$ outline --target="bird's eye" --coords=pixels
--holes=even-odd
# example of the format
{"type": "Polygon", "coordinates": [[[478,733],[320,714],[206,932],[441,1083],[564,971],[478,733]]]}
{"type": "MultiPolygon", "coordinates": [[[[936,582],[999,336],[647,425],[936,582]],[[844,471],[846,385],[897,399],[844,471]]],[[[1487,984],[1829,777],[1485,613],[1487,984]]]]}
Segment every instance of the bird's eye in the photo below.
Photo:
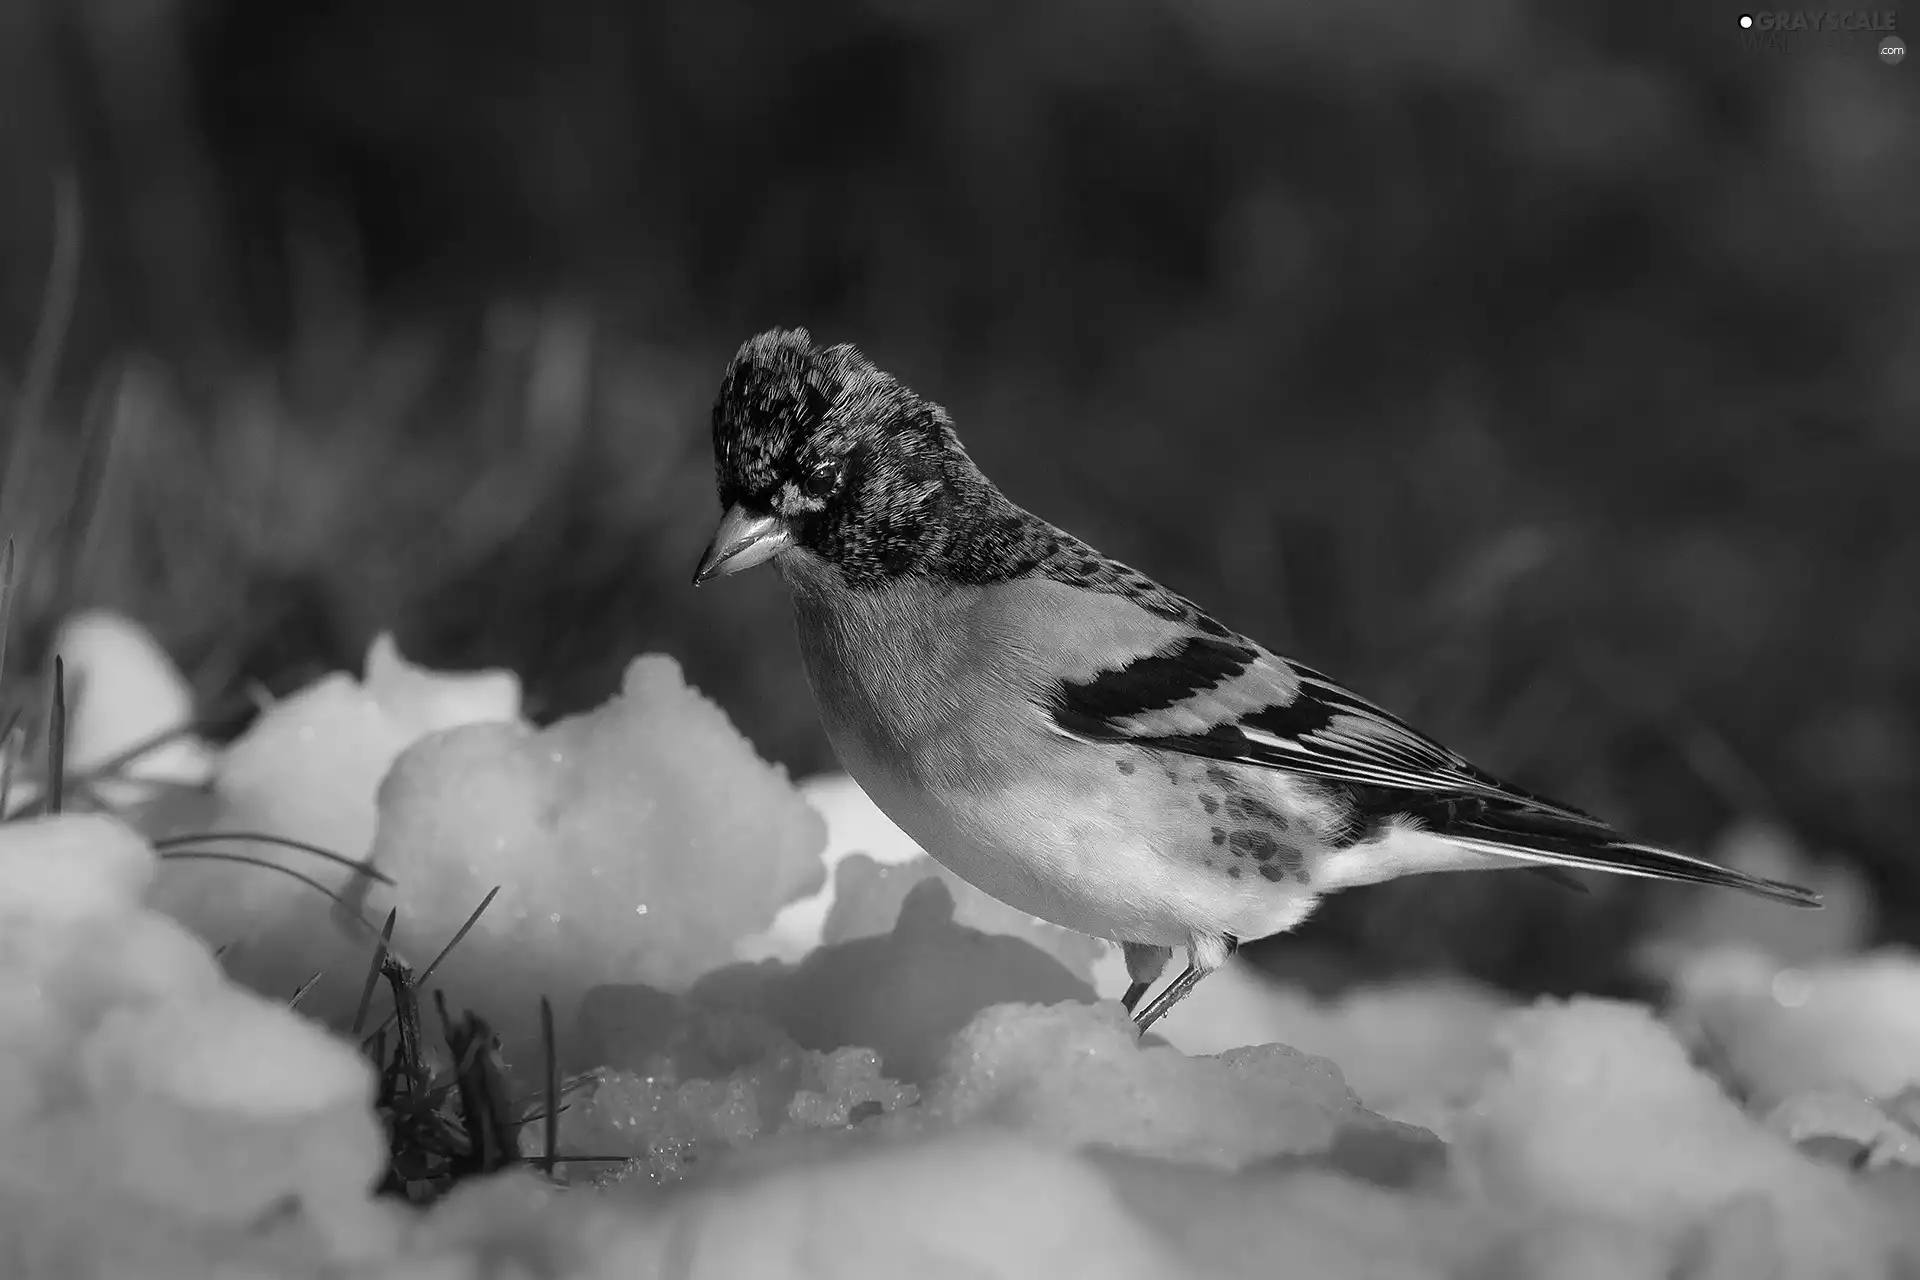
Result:
{"type": "Polygon", "coordinates": [[[828,460],[816,464],[807,474],[802,481],[801,488],[806,496],[817,499],[824,498],[831,494],[837,486],[841,475],[841,463],[836,460],[828,460]]]}

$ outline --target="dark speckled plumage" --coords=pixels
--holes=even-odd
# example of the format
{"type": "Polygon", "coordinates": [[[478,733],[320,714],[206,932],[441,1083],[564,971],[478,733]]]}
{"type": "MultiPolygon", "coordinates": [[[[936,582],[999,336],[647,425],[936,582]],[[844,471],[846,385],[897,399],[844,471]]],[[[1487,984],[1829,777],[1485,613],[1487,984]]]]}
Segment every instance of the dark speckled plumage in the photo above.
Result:
{"type": "MultiPolygon", "coordinates": [[[[953,530],[969,525],[965,513],[992,510],[997,495],[961,448],[946,413],[877,369],[850,345],[815,349],[805,329],[768,332],[746,343],[728,367],[711,419],[721,505],[780,514],[790,523],[798,543],[839,567],[849,587],[870,589],[898,577],[979,558],[979,553],[954,546],[953,530]],[[815,473],[831,474],[831,489],[816,495],[807,491],[815,473]]],[[[996,538],[991,549],[1004,554],[1009,544],[996,538]]]]}
{"type": "Polygon", "coordinates": [[[1012,503],[971,463],[944,409],[912,392],[847,344],[815,348],[807,329],[772,330],[747,341],[729,364],[712,414],[719,502],[794,517],[799,543],[837,565],[849,587],[872,590],[900,577],[919,575],[965,585],[984,585],[1035,574],[1075,587],[1122,597],[1166,619],[1192,626],[1209,636],[1232,638],[1232,633],[1189,601],[1012,503]],[[846,472],[832,499],[819,507],[795,502],[796,491],[816,465],[844,459],[846,472]]]}

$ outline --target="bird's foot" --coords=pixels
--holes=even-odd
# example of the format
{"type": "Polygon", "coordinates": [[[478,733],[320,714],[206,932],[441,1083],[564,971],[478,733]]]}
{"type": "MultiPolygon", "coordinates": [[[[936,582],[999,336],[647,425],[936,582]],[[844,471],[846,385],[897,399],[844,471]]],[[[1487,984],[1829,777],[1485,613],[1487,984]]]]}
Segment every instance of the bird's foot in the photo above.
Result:
{"type": "Polygon", "coordinates": [[[1190,949],[1188,965],[1144,1008],[1136,1012],[1133,1006],[1144,992],[1145,984],[1135,982],[1122,1001],[1132,1015],[1137,1033],[1142,1035],[1191,992],[1201,979],[1222,965],[1238,948],[1238,940],[1228,936],[1219,940],[1222,945],[1196,946],[1190,949]]]}
{"type": "Polygon", "coordinates": [[[1172,954],[1168,947],[1122,941],[1121,947],[1131,984],[1122,998],[1121,1003],[1128,1014],[1132,1015],[1140,1001],[1161,975],[1172,954]]]}

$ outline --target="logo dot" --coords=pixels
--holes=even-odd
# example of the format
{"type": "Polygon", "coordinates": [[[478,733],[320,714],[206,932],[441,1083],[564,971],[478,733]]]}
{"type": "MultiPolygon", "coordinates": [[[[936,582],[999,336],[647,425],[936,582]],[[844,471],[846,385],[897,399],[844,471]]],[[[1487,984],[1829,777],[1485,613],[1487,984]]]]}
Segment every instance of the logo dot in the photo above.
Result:
{"type": "Polygon", "coordinates": [[[1753,27],[1754,20],[1751,15],[1741,15],[1738,20],[1740,27],[1745,29],[1753,27]]]}
{"type": "Polygon", "coordinates": [[[1906,46],[1903,40],[1895,35],[1889,35],[1880,40],[1880,59],[1888,65],[1898,65],[1906,55],[1906,46]]]}

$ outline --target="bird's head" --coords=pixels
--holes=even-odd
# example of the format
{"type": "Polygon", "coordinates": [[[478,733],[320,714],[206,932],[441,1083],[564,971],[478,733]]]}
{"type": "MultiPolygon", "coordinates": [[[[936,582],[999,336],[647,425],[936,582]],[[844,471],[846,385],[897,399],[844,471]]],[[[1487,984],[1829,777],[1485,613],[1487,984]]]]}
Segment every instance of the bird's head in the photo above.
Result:
{"type": "Polygon", "coordinates": [[[946,413],[878,369],[849,344],[817,348],[804,328],[763,332],[741,346],[726,370],[711,418],[721,522],[694,575],[696,584],[771,560],[829,566],[847,586],[873,586],[916,571],[938,555],[954,525],[985,484],[959,444],[946,413]]]}

